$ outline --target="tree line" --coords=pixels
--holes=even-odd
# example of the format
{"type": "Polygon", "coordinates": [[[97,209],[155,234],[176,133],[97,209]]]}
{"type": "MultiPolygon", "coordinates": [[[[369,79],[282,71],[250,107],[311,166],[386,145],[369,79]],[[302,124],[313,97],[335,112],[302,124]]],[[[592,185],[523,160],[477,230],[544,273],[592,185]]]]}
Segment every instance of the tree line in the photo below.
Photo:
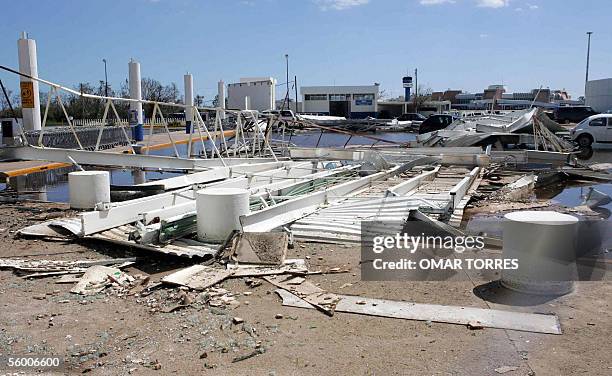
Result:
{"type": "MultiPolygon", "coordinates": [[[[62,102],[69,116],[75,119],[102,119],[106,102],[98,99],[88,98],[58,90],[62,102]]],[[[163,102],[184,103],[184,98],[175,82],[165,85],[153,78],[142,78],[141,83],[142,99],[163,102]]],[[[49,107],[47,118],[49,124],[66,123],[66,118],[57,100],[53,94],[49,107]]],[[[104,80],[97,83],[80,83],[72,88],[81,93],[105,96],[106,90],[104,80]]],[[[108,88],[108,96],[123,98],[129,98],[129,88],[128,81],[126,80],[115,90],[109,83],[108,88]]],[[[7,89],[7,94],[17,117],[21,117],[20,93],[7,89]]],[[[0,118],[13,117],[9,104],[4,94],[0,92],[0,118]]],[[[115,101],[114,104],[119,116],[123,119],[128,117],[129,104],[125,102],[115,101]]],[[[43,117],[50,92],[40,91],[41,118],[43,117]]],[[[182,109],[175,107],[159,106],[165,116],[171,113],[182,112],[182,109]]],[[[151,117],[153,110],[153,105],[146,103],[143,107],[146,117],[151,117]]],[[[200,106],[204,105],[204,97],[197,94],[194,98],[195,105],[200,106]]],[[[115,119],[111,109],[107,117],[111,119],[115,119]]]]}

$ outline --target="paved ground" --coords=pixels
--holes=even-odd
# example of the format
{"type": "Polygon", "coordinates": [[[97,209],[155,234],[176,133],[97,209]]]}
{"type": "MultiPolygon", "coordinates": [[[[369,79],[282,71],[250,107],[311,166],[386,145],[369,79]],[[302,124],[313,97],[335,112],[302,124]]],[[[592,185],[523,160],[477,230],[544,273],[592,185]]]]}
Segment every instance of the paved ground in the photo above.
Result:
{"type": "MultiPolygon", "coordinates": [[[[75,372],[89,372],[96,375],[148,374],[275,375],[497,375],[496,368],[507,366],[518,367],[505,375],[608,375],[612,373],[612,326],[609,315],[612,290],[610,282],[578,283],[575,292],[558,299],[525,302],[520,306],[487,302],[474,294],[473,289],[494,279],[476,275],[454,282],[361,282],[359,272],[359,249],[352,247],[304,244],[291,249],[291,256],[307,257],[312,269],[331,267],[349,268],[349,273],[310,276],[310,280],[327,290],[338,293],[425,303],[445,304],[558,314],[564,335],[546,335],[495,329],[471,330],[464,326],[372,317],[339,313],[330,318],[314,310],[283,307],[272,286],[265,281],[252,288],[240,279],[226,281],[220,286],[235,294],[240,304],[236,307],[210,307],[203,303],[206,294],[190,293],[193,303],[189,307],[169,313],[160,312],[176,304],[183,293],[179,289],[161,288],[148,296],[105,294],[85,298],[68,293],[72,285],[56,284],[53,278],[25,280],[10,271],[0,271],[0,351],[4,354],[57,354],[69,360],[75,372]],[[260,355],[234,363],[232,359],[254,352],[260,355]],[[233,317],[244,318],[244,324],[232,324],[233,317]]],[[[125,270],[132,275],[147,274],[153,280],[189,264],[187,260],[134,253],[117,246],[97,243],[51,242],[14,238],[12,231],[55,215],[68,214],[62,205],[40,204],[3,204],[0,208],[0,257],[24,257],[30,259],[78,260],[142,255],[146,260],[125,270]]],[[[504,292],[492,287],[484,292],[490,300],[501,300],[504,292]]]]}

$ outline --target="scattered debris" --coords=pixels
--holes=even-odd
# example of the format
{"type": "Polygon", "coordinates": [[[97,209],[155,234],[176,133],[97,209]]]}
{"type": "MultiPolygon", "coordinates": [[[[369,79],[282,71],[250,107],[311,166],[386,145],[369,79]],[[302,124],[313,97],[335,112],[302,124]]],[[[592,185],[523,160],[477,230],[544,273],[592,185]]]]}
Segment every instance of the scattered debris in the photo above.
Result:
{"type": "Polygon", "coordinates": [[[284,232],[267,232],[263,233],[251,232],[237,233],[232,240],[232,245],[229,256],[230,260],[235,262],[264,265],[281,265],[285,261],[288,245],[289,236],[284,232]]]}
{"type": "Polygon", "coordinates": [[[297,285],[292,283],[293,279],[298,277],[274,276],[268,276],[263,279],[274,285],[295,294],[321,311],[330,316],[333,316],[336,306],[341,299],[338,295],[329,293],[309,282],[303,281],[297,285]]]}
{"type": "Polygon", "coordinates": [[[99,265],[95,265],[88,268],[75,286],[71,290],[72,293],[84,295],[92,295],[100,292],[113,283],[119,286],[125,286],[134,280],[132,277],[116,268],[99,265]]]}
{"type": "Polygon", "coordinates": [[[138,260],[134,257],[128,258],[93,260],[65,261],[53,260],[35,260],[13,259],[0,259],[0,269],[4,268],[16,270],[24,272],[33,272],[33,274],[26,275],[25,278],[53,276],[67,274],[77,274],[84,273],[89,267],[99,265],[120,265],[119,268],[122,268],[131,265],[138,260]]]}
{"type": "Polygon", "coordinates": [[[232,360],[232,363],[240,362],[241,361],[246,360],[255,356],[266,353],[265,352],[265,348],[261,347],[257,349],[248,354],[236,357],[232,360]]]}
{"type": "Polygon", "coordinates": [[[496,368],[495,371],[496,372],[499,374],[503,374],[514,371],[518,369],[518,367],[514,366],[501,366],[503,367],[496,368]]]}
{"type": "Polygon", "coordinates": [[[193,266],[183,269],[162,278],[162,282],[164,283],[188,287],[195,290],[203,290],[216,284],[224,280],[234,273],[230,270],[218,269],[203,265],[193,265],[193,266]]]}
{"type": "MultiPolygon", "coordinates": [[[[335,307],[336,312],[341,312],[413,320],[438,322],[465,325],[477,322],[486,327],[550,334],[562,334],[558,318],[554,315],[534,314],[487,309],[466,307],[435,305],[367,298],[344,295],[337,295],[338,301],[335,307]],[[360,304],[356,302],[363,302],[366,304],[360,304]]],[[[283,305],[287,306],[314,309],[313,305],[305,299],[291,293],[289,289],[275,291],[282,299],[283,305]]]]}

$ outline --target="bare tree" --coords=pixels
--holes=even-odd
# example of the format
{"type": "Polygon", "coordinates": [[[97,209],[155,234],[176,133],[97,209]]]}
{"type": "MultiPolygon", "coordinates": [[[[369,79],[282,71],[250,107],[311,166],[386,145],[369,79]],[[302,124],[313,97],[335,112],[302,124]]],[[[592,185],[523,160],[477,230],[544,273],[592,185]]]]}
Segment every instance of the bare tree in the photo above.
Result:
{"type": "Polygon", "coordinates": [[[421,107],[427,102],[431,100],[432,92],[433,92],[431,88],[423,88],[423,86],[419,85],[416,89],[414,97],[413,96],[414,105],[417,109],[421,107]]]}
{"type": "Polygon", "coordinates": [[[0,92],[0,112],[9,111],[10,111],[9,101],[14,110],[15,109],[19,107],[20,107],[20,95],[7,88],[6,89],[6,93],[8,97],[8,101],[7,99],[4,94],[5,93],[0,92]]]}

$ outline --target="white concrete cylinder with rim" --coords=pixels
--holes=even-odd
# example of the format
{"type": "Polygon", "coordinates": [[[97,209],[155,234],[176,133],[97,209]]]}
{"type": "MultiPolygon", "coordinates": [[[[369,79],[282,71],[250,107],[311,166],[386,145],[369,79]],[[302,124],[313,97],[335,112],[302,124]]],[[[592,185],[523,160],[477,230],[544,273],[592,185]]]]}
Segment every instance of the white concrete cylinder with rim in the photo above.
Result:
{"type": "Polygon", "coordinates": [[[110,192],[110,175],[108,171],[76,171],[68,174],[69,186],[69,197],[70,207],[76,209],[93,209],[97,204],[102,202],[107,203],[111,201],[110,192]]]}
{"type": "Polygon", "coordinates": [[[503,233],[503,259],[516,259],[518,263],[518,269],[506,269],[502,270],[501,284],[509,289],[525,293],[543,295],[562,295],[572,291],[574,285],[573,281],[576,276],[576,240],[578,225],[578,217],[551,211],[522,211],[509,213],[504,216],[503,233]]]}
{"type": "Polygon", "coordinates": [[[213,242],[220,242],[225,241],[232,231],[241,229],[240,216],[245,215],[249,213],[249,201],[250,193],[247,189],[233,188],[206,188],[196,192],[197,228],[198,239],[202,241],[213,242]]]}
{"type": "MultiPolygon", "coordinates": [[[[128,82],[129,88],[129,94],[131,99],[141,100],[142,98],[141,75],[139,62],[138,62],[133,59],[132,58],[128,64],[129,78],[128,82]]],[[[143,106],[141,102],[130,102],[130,110],[136,112],[137,120],[137,124],[141,125],[144,124],[143,113],[143,106]]]]}

